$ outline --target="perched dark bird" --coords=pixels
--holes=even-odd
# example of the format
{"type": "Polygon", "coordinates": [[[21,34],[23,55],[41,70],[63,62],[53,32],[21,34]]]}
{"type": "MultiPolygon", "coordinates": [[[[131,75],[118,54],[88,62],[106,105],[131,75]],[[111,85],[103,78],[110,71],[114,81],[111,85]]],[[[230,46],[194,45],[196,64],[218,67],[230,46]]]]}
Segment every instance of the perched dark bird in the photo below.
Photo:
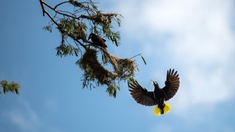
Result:
{"type": "Polygon", "coordinates": [[[146,106],[152,106],[157,105],[154,109],[153,111],[155,115],[160,116],[161,114],[165,114],[169,112],[170,110],[170,105],[163,102],[167,101],[173,97],[176,93],[179,87],[180,82],[178,72],[171,69],[167,71],[166,79],[165,83],[165,87],[164,87],[161,89],[156,81],[153,81],[154,87],[154,91],[147,91],[146,89],[139,85],[139,83],[135,80],[130,80],[128,83],[130,93],[137,103],[139,103],[146,106]]]}
{"type": "Polygon", "coordinates": [[[95,45],[105,48],[108,46],[105,44],[106,40],[97,35],[93,33],[91,33],[88,38],[88,40],[91,38],[92,43],[95,45]]]}

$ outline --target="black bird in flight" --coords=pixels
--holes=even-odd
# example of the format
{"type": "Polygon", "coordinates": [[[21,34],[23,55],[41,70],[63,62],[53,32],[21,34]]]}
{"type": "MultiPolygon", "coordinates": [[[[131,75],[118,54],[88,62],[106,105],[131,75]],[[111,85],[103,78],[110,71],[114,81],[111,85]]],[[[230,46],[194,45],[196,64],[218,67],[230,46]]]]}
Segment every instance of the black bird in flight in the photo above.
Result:
{"type": "Polygon", "coordinates": [[[167,71],[166,79],[165,83],[165,87],[164,87],[161,89],[156,81],[153,81],[154,87],[154,91],[147,91],[146,89],[139,85],[139,83],[135,80],[131,79],[133,80],[128,81],[128,84],[130,93],[137,103],[139,103],[146,106],[152,106],[157,105],[154,109],[153,111],[155,115],[160,116],[161,114],[165,114],[169,112],[171,107],[170,106],[169,104],[164,103],[164,102],[169,100],[170,99],[175,95],[178,90],[180,82],[179,78],[179,74],[175,71],[170,69],[170,70],[167,71]]]}
{"type": "Polygon", "coordinates": [[[107,45],[105,44],[106,40],[97,35],[93,33],[91,33],[88,38],[88,40],[91,39],[92,43],[95,45],[105,48],[107,48],[107,45]]]}

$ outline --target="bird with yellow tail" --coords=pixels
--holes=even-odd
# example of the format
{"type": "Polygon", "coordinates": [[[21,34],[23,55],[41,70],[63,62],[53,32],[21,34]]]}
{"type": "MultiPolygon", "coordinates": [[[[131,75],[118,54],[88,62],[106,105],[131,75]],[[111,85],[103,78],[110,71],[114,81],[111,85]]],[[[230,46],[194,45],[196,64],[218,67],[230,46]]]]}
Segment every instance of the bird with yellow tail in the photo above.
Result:
{"type": "Polygon", "coordinates": [[[132,79],[128,81],[128,85],[130,93],[137,103],[147,106],[152,106],[157,105],[153,110],[154,115],[158,116],[168,113],[172,107],[168,104],[164,102],[167,101],[173,97],[175,95],[179,88],[180,82],[179,78],[179,74],[175,71],[170,69],[167,72],[165,84],[166,85],[162,88],[161,89],[156,81],[153,81],[154,87],[154,91],[149,91],[141,86],[139,84],[137,81],[132,79]]]}

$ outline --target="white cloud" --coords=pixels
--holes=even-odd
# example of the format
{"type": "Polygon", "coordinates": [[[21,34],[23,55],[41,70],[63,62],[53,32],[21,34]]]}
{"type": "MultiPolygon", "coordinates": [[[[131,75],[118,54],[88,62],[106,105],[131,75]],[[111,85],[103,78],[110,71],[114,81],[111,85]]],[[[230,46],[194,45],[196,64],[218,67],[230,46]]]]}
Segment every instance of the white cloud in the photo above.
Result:
{"type": "Polygon", "coordinates": [[[38,129],[42,127],[42,122],[40,121],[38,116],[36,112],[32,109],[28,103],[24,101],[20,101],[20,103],[23,107],[23,110],[19,108],[20,109],[12,109],[5,113],[5,114],[8,118],[12,124],[13,124],[19,128],[19,131],[29,132],[29,131],[33,132],[37,132],[38,129]]]}
{"type": "Polygon", "coordinates": [[[55,114],[56,113],[59,111],[59,107],[58,103],[55,98],[51,97],[47,98],[44,104],[44,108],[46,111],[50,111],[50,112],[55,114]]]}
{"type": "MultiPolygon", "coordinates": [[[[42,119],[42,117],[40,115],[39,111],[38,111],[34,108],[32,108],[32,107],[28,101],[21,99],[20,98],[19,102],[15,102],[18,104],[13,108],[9,108],[9,110],[5,111],[2,115],[8,119],[8,121],[12,124],[10,124],[13,128],[17,129],[18,132],[32,132],[51,131],[55,131],[59,132],[62,130],[60,129],[55,127],[50,123],[42,119]]],[[[53,113],[57,111],[57,107],[56,103],[52,100],[46,100],[44,103],[44,107],[48,109],[45,111],[49,111],[53,113]],[[48,106],[51,105],[53,106],[48,106]]],[[[47,114],[49,113],[44,113],[47,114]]]]}
{"type": "MultiPolygon", "coordinates": [[[[209,105],[212,106],[222,101],[225,101],[231,98],[234,91],[232,88],[235,83],[230,80],[235,80],[233,68],[231,65],[234,65],[233,56],[235,49],[234,44],[235,42],[234,37],[235,33],[231,28],[231,22],[233,10],[233,5],[231,0],[147,0],[137,4],[133,1],[123,2],[119,3],[118,9],[125,18],[123,21],[123,30],[130,38],[134,38],[140,41],[144,54],[146,54],[150,57],[155,57],[159,51],[156,45],[161,45],[155,43],[157,37],[167,34],[172,37],[163,40],[165,44],[161,50],[162,56],[170,59],[163,63],[167,63],[172,62],[168,65],[179,68],[179,71],[181,79],[181,85],[180,90],[173,102],[179,106],[181,105],[186,107],[178,107],[178,112],[181,111],[185,112],[190,106],[195,106],[195,104],[209,105]],[[149,36],[150,34],[153,38],[149,41],[149,36]]],[[[156,67],[156,73],[152,76],[159,76],[159,70],[166,68],[156,67]]],[[[155,62],[148,62],[149,65],[155,65],[155,62]]],[[[156,63],[160,63],[157,60],[156,63]]]]}
{"type": "Polygon", "coordinates": [[[10,117],[11,122],[20,128],[20,130],[25,131],[35,131],[36,128],[37,130],[38,125],[40,125],[40,123],[38,121],[38,119],[36,115],[34,114],[36,113],[31,113],[29,114],[28,112],[28,115],[24,115],[22,112],[14,110],[10,111],[8,114],[9,119],[10,117]]]}

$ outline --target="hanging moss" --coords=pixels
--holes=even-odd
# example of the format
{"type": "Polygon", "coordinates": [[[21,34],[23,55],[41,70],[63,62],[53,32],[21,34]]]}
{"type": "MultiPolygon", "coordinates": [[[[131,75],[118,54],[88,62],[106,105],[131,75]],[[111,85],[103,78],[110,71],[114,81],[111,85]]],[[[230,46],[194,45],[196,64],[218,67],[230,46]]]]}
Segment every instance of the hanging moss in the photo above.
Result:
{"type": "Polygon", "coordinates": [[[118,61],[118,65],[120,69],[120,70],[122,73],[120,76],[120,78],[125,79],[125,80],[129,78],[134,76],[135,69],[139,69],[138,68],[135,62],[136,61],[134,61],[129,58],[124,58],[126,59],[119,59],[118,61]]]}
{"type": "Polygon", "coordinates": [[[134,73],[137,68],[138,70],[137,64],[136,66],[136,62],[129,58],[124,58],[126,59],[119,58],[116,56],[109,54],[106,49],[102,48],[103,56],[107,56],[102,58],[107,58],[110,60],[106,62],[110,62],[112,65],[116,74],[118,74],[118,77],[125,80],[129,78],[134,76],[134,73]]]}
{"type": "Polygon", "coordinates": [[[99,62],[97,58],[97,51],[93,49],[87,49],[82,58],[80,59],[79,64],[82,69],[84,69],[86,75],[90,76],[91,80],[93,78],[98,80],[98,83],[103,84],[109,85],[113,79],[114,81],[117,76],[117,74],[111,72],[103,67],[99,62]]]}
{"type": "Polygon", "coordinates": [[[118,85],[116,85],[115,81],[120,80],[126,80],[134,76],[134,72],[137,67],[135,62],[132,60],[128,58],[124,59],[121,59],[108,53],[103,47],[101,50],[103,54],[101,55],[106,57],[105,58],[109,60],[108,62],[112,65],[114,70],[112,71],[105,68],[104,67],[98,60],[97,54],[97,50],[92,48],[88,48],[85,52],[80,60],[76,62],[84,71],[83,78],[83,87],[92,87],[91,84],[92,82],[96,82],[99,85],[106,85],[107,87],[106,93],[107,92],[108,92],[110,96],[116,96],[116,92],[120,89],[118,85]]]}

